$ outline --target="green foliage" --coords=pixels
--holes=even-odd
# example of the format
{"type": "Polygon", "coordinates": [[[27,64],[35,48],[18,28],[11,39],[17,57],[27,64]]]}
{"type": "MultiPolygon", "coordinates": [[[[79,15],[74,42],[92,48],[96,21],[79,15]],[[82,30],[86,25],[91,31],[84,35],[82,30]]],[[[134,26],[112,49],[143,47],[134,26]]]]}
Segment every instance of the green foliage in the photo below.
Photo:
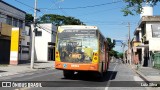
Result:
{"type": "Polygon", "coordinates": [[[106,38],[108,43],[109,56],[113,56],[117,57],[117,51],[113,50],[113,49],[115,46],[115,42],[113,42],[110,40],[112,39],[108,37],[106,38]]]}
{"type": "Polygon", "coordinates": [[[50,14],[47,14],[43,15],[43,16],[39,18],[39,22],[42,23],[55,23],[57,25],[84,25],[83,22],[82,22],[78,19],[73,18],[75,17],[68,17],[60,15],[50,14]]]}
{"type": "Polygon", "coordinates": [[[26,14],[25,18],[25,22],[26,26],[29,26],[32,22],[33,24],[34,16],[33,18],[32,14],[26,14]]]}
{"type": "Polygon", "coordinates": [[[118,53],[118,58],[124,59],[123,58],[123,53],[118,53]]]}
{"type": "Polygon", "coordinates": [[[117,59],[118,57],[118,52],[114,50],[110,50],[112,51],[109,51],[109,55],[112,56],[116,57],[117,59]]]}
{"type": "Polygon", "coordinates": [[[111,38],[108,37],[106,38],[108,43],[108,49],[109,47],[108,51],[109,49],[109,55],[110,57],[114,56],[116,58],[123,58],[123,53],[120,53],[112,49],[115,47],[115,40],[113,40],[113,43],[111,39],[111,38]]]}
{"type": "Polygon", "coordinates": [[[148,3],[152,6],[154,6],[158,3],[156,2],[160,2],[160,0],[122,0],[127,4],[125,8],[122,9],[122,11],[124,14],[124,16],[133,15],[134,15],[136,14],[134,13],[139,14],[142,12],[142,6],[144,3],[148,3]]]}
{"type": "Polygon", "coordinates": [[[112,43],[111,38],[107,37],[106,39],[107,39],[109,51],[111,51],[115,46],[115,42],[113,42],[112,43]]]}

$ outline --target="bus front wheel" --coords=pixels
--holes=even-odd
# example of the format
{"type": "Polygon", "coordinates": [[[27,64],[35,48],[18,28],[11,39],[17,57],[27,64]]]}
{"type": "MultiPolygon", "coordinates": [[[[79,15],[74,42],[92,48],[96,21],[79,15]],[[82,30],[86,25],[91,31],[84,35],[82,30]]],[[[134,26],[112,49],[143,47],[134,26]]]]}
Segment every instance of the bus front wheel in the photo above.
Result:
{"type": "Polygon", "coordinates": [[[74,74],[74,71],[67,70],[63,70],[63,74],[65,78],[72,78],[74,74]]]}

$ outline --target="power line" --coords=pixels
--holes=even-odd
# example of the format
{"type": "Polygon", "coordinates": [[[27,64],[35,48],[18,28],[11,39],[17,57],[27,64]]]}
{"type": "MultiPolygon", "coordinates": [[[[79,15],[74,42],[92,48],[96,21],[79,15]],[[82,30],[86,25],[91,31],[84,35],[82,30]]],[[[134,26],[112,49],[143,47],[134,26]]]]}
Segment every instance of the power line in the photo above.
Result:
{"type": "Polygon", "coordinates": [[[114,10],[119,8],[123,8],[121,7],[115,7],[117,8],[112,8],[104,10],[92,12],[84,13],[77,16],[83,16],[86,15],[84,16],[89,15],[98,14],[105,13],[105,11],[109,11],[114,10]]]}
{"type": "MultiPolygon", "coordinates": [[[[55,3],[55,1],[53,1],[53,3],[58,9],[59,10],[66,15],[69,16],[60,6],[55,3]]],[[[51,1],[52,3],[52,0],[51,1]]]]}
{"type": "MultiPolygon", "coordinates": [[[[34,7],[33,7],[22,2],[18,0],[13,0],[21,4],[30,8],[34,10],[34,7]]],[[[37,11],[43,13],[41,14],[46,14],[44,13],[41,11],[39,10],[41,9],[36,9],[37,11]]]]}
{"type": "MultiPolygon", "coordinates": [[[[118,3],[123,1],[121,0],[112,2],[107,3],[99,4],[87,6],[80,7],[82,6],[78,7],[65,8],[60,8],[63,9],[81,9],[90,8],[102,6],[112,4],[118,3]]],[[[52,10],[56,10],[58,9],[54,9],[44,8],[40,8],[43,9],[52,10]]]]}
{"type": "Polygon", "coordinates": [[[24,3],[17,0],[13,0],[19,3],[28,7],[33,9],[35,8],[31,6],[24,3]]]}
{"type": "Polygon", "coordinates": [[[40,26],[38,23],[37,25],[38,27],[44,30],[49,33],[54,34],[51,32],[57,33],[55,31],[51,31],[53,30],[43,26],[40,26]]]}

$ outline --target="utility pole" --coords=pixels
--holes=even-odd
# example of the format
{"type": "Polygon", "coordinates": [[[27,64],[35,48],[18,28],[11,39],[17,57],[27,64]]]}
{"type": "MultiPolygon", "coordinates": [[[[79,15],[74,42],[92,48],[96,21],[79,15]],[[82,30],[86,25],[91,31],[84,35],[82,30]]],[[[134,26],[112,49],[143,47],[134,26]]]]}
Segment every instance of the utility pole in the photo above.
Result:
{"type": "Polygon", "coordinates": [[[122,42],[123,54],[123,59],[124,65],[126,63],[125,52],[125,43],[122,42]]]}
{"type": "Polygon", "coordinates": [[[128,22],[128,53],[127,57],[128,55],[127,59],[130,61],[128,61],[131,66],[131,56],[130,43],[130,22],[128,22]]]}
{"type": "Polygon", "coordinates": [[[30,68],[33,69],[34,69],[34,61],[35,47],[35,34],[36,30],[37,18],[37,0],[35,0],[35,4],[34,13],[34,29],[32,35],[32,42],[31,55],[31,64],[30,68]]]}

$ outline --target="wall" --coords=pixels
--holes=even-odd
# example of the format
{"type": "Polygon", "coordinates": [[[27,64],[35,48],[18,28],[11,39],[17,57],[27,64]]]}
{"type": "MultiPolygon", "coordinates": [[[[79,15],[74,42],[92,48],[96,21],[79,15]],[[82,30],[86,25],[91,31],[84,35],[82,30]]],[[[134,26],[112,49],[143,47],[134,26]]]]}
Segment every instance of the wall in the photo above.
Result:
{"type": "MultiPolygon", "coordinates": [[[[54,42],[55,41],[55,37],[56,37],[54,33],[52,32],[56,31],[56,26],[55,26],[52,24],[39,24],[38,26],[38,30],[36,31],[42,31],[42,36],[36,36],[35,39],[35,59],[38,61],[48,61],[48,42],[54,42]]],[[[33,24],[32,26],[32,32],[33,30],[33,24]]]]}
{"type": "Polygon", "coordinates": [[[8,25],[4,23],[2,23],[2,25],[1,34],[7,36],[11,36],[11,32],[12,26],[10,25],[8,25]]]}
{"type": "Polygon", "coordinates": [[[152,37],[152,25],[155,24],[160,24],[160,22],[146,22],[146,40],[150,41],[149,42],[149,50],[152,51],[160,51],[159,44],[160,46],[160,38],[156,37],[152,37]]]}
{"type": "MultiPolygon", "coordinates": [[[[160,22],[146,22],[146,40],[152,39],[152,29],[151,25],[156,24],[160,24],[160,22]]],[[[157,39],[158,39],[158,38],[157,37],[157,39]]]]}
{"type": "Polygon", "coordinates": [[[160,51],[160,37],[159,39],[155,38],[153,38],[149,40],[149,51],[160,51]]]}

